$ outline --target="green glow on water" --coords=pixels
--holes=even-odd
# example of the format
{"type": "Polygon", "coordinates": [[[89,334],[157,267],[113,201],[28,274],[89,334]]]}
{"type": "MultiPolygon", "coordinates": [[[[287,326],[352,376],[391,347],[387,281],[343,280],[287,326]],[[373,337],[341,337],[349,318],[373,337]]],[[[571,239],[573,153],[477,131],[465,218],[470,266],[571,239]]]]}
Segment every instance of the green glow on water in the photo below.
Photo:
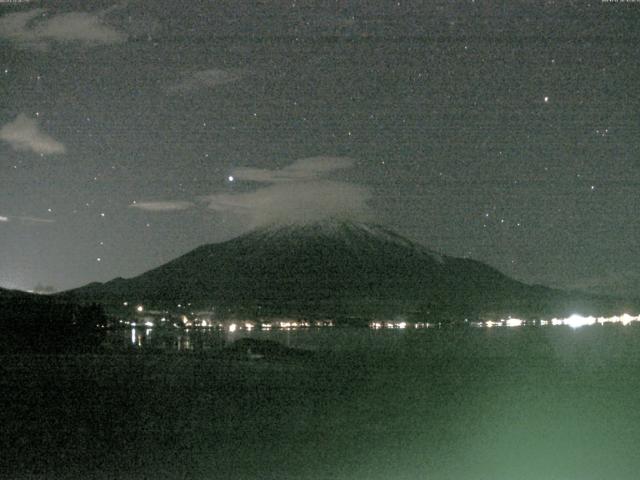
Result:
{"type": "Polygon", "coordinates": [[[317,337],[289,331],[291,343],[317,342],[318,356],[303,362],[224,361],[206,354],[123,354],[54,357],[6,357],[2,364],[9,408],[1,412],[7,453],[3,468],[20,478],[42,471],[51,472],[50,478],[212,478],[247,479],[426,479],[445,480],[637,479],[640,459],[636,453],[637,433],[640,429],[640,328],[613,326],[605,327],[542,329],[388,330],[332,330],[317,337]],[[31,447],[23,448],[25,435],[31,447]]]}

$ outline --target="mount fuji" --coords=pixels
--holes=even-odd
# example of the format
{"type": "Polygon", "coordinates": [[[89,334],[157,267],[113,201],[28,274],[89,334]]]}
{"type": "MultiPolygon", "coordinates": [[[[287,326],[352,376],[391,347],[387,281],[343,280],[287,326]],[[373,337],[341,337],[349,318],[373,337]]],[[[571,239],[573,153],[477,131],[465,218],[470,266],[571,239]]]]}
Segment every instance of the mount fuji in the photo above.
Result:
{"type": "Polygon", "coordinates": [[[241,315],[253,318],[280,316],[320,317],[366,319],[400,315],[425,321],[441,321],[499,315],[530,316],[570,314],[577,309],[585,313],[596,313],[618,308],[619,302],[614,299],[558,290],[520,282],[479,261],[442,255],[379,225],[334,220],[302,225],[275,225],[261,228],[224,242],[201,246],[161,266],[130,279],[117,278],[104,284],[95,283],[59,294],[81,302],[99,302],[109,309],[116,309],[125,302],[170,309],[179,305],[190,305],[192,309],[212,309],[222,315],[241,315]]]}

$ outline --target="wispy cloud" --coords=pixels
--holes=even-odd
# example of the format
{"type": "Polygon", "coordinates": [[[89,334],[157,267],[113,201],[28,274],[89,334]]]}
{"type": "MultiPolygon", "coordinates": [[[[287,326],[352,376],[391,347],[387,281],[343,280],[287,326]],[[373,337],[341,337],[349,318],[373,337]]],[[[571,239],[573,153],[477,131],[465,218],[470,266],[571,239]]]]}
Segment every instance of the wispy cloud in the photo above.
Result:
{"type": "Polygon", "coordinates": [[[117,27],[118,31],[129,40],[142,39],[149,41],[153,40],[154,36],[162,29],[162,25],[156,18],[151,15],[149,9],[131,9],[128,1],[117,3],[97,13],[97,15],[103,22],[117,27]]]}
{"type": "Polygon", "coordinates": [[[169,93],[187,93],[202,89],[214,88],[220,85],[237,81],[242,77],[242,73],[238,71],[225,70],[215,68],[188,73],[184,75],[182,80],[168,87],[169,93]]]}
{"type": "Polygon", "coordinates": [[[25,216],[19,216],[21,217],[16,217],[14,218],[24,224],[30,225],[45,224],[50,224],[55,223],[55,220],[51,219],[42,218],[25,216]]]}
{"type": "Polygon", "coordinates": [[[561,288],[567,288],[577,290],[581,290],[590,293],[616,295],[625,296],[629,298],[639,298],[637,287],[640,275],[635,269],[620,267],[609,270],[599,271],[596,275],[590,274],[584,274],[573,280],[558,286],[561,288]]]}
{"type": "Polygon", "coordinates": [[[185,201],[150,201],[146,202],[135,202],[130,205],[130,207],[142,210],[156,212],[165,212],[186,210],[195,206],[195,204],[191,202],[185,201]]]}
{"type": "MultiPolygon", "coordinates": [[[[236,183],[244,182],[261,184],[252,191],[221,193],[200,197],[199,201],[204,203],[207,209],[237,220],[244,228],[252,228],[273,223],[288,223],[305,224],[332,218],[366,219],[370,217],[370,209],[367,203],[372,195],[366,187],[328,178],[329,175],[344,169],[352,168],[355,164],[354,159],[343,157],[315,157],[298,160],[282,169],[237,168],[230,173],[236,183]]],[[[195,203],[189,201],[163,200],[159,201],[133,202],[130,207],[149,212],[163,212],[182,211],[196,207],[195,203]]]]}
{"type": "Polygon", "coordinates": [[[323,156],[301,159],[296,161],[290,165],[277,170],[250,168],[243,167],[234,170],[233,175],[235,179],[265,183],[275,183],[301,181],[316,179],[324,175],[338,170],[350,168],[356,163],[353,159],[346,157],[328,157],[323,156]]]}
{"type": "Polygon", "coordinates": [[[0,140],[4,140],[12,146],[12,148],[18,151],[31,151],[40,154],[60,154],[66,151],[65,146],[49,135],[41,131],[37,120],[30,118],[26,115],[21,113],[11,122],[7,123],[0,128],[0,140]]]}
{"type": "Polygon", "coordinates": [[[51,16],[43,9],[33,9],[28,11],[7,14],[0,18],[0,38],[4,38],[12,41],[19,46],[26,48],[47,49],[52,42],[79,42],[88,46],[120,43],[126,40],[127,36],[103,22],[99,14],[80,12],[63,13],[51,16]]]}
{"type": "Polygon", "coordinates": [[[369,217],[370,211],[367,203],[371,196],[369,190],[365,187],[346,182],[327,179],[325,175],[354,166],[354,160],[343,157],[315,157],[299,160],[286,167],[276,170],[248,168],[239,168],[232,172],[235,181],[250,181],[268,184],[250,192],[213,194],[202,198],[211,210],[243,218],[250,228],[272,223],[308,223],[330,218],[345,218],[360,219],[369,217]]]}
{"type": "Polygon", "coordinates": [[[0,223],[18,222],[22,224],[27,225],[48,224],[55,223],[55,220],[35,217],[25,216],[10,216],[0,215],[0,223]]]}

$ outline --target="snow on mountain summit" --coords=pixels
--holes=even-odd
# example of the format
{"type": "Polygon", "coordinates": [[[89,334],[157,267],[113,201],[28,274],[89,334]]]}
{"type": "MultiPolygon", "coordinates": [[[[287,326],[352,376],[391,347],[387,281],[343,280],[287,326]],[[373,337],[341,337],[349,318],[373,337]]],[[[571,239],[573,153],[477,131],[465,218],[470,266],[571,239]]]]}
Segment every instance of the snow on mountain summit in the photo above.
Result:
{"type": "Polygon", "coordinates": [[[321,221],[303,224],[298,223],[282,224],[272,224],[255,230],[247,234],[253,237],[263,237],[265,241],[280,241],[287,237],[289,240],[297,238],[302,242],[305,238],[326,239],[340,240],[345,243],[352,244],[374,243],[378,244],[389,243],[397,245],[401,247],[419,251],[430,256],[439,263],[445,263],[445,257],[441,254],[410,240],[379,224],[339,219],[330,219],[321,221]]]}

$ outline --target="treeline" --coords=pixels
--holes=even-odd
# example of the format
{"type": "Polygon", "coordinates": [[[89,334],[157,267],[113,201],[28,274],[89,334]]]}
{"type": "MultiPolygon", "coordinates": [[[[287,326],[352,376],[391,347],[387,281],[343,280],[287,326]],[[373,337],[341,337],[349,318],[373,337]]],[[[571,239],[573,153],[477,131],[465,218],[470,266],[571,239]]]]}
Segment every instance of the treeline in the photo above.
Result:
{"type": "Polygon", "coordinates": [[[0,352],[37,352],[50,353],[89,350],[96,347],[103,341],[107,319],[101,306],[95,304],[86,306],[57,300],[52,297],[29,295],[0,298],[0,352]]]}

